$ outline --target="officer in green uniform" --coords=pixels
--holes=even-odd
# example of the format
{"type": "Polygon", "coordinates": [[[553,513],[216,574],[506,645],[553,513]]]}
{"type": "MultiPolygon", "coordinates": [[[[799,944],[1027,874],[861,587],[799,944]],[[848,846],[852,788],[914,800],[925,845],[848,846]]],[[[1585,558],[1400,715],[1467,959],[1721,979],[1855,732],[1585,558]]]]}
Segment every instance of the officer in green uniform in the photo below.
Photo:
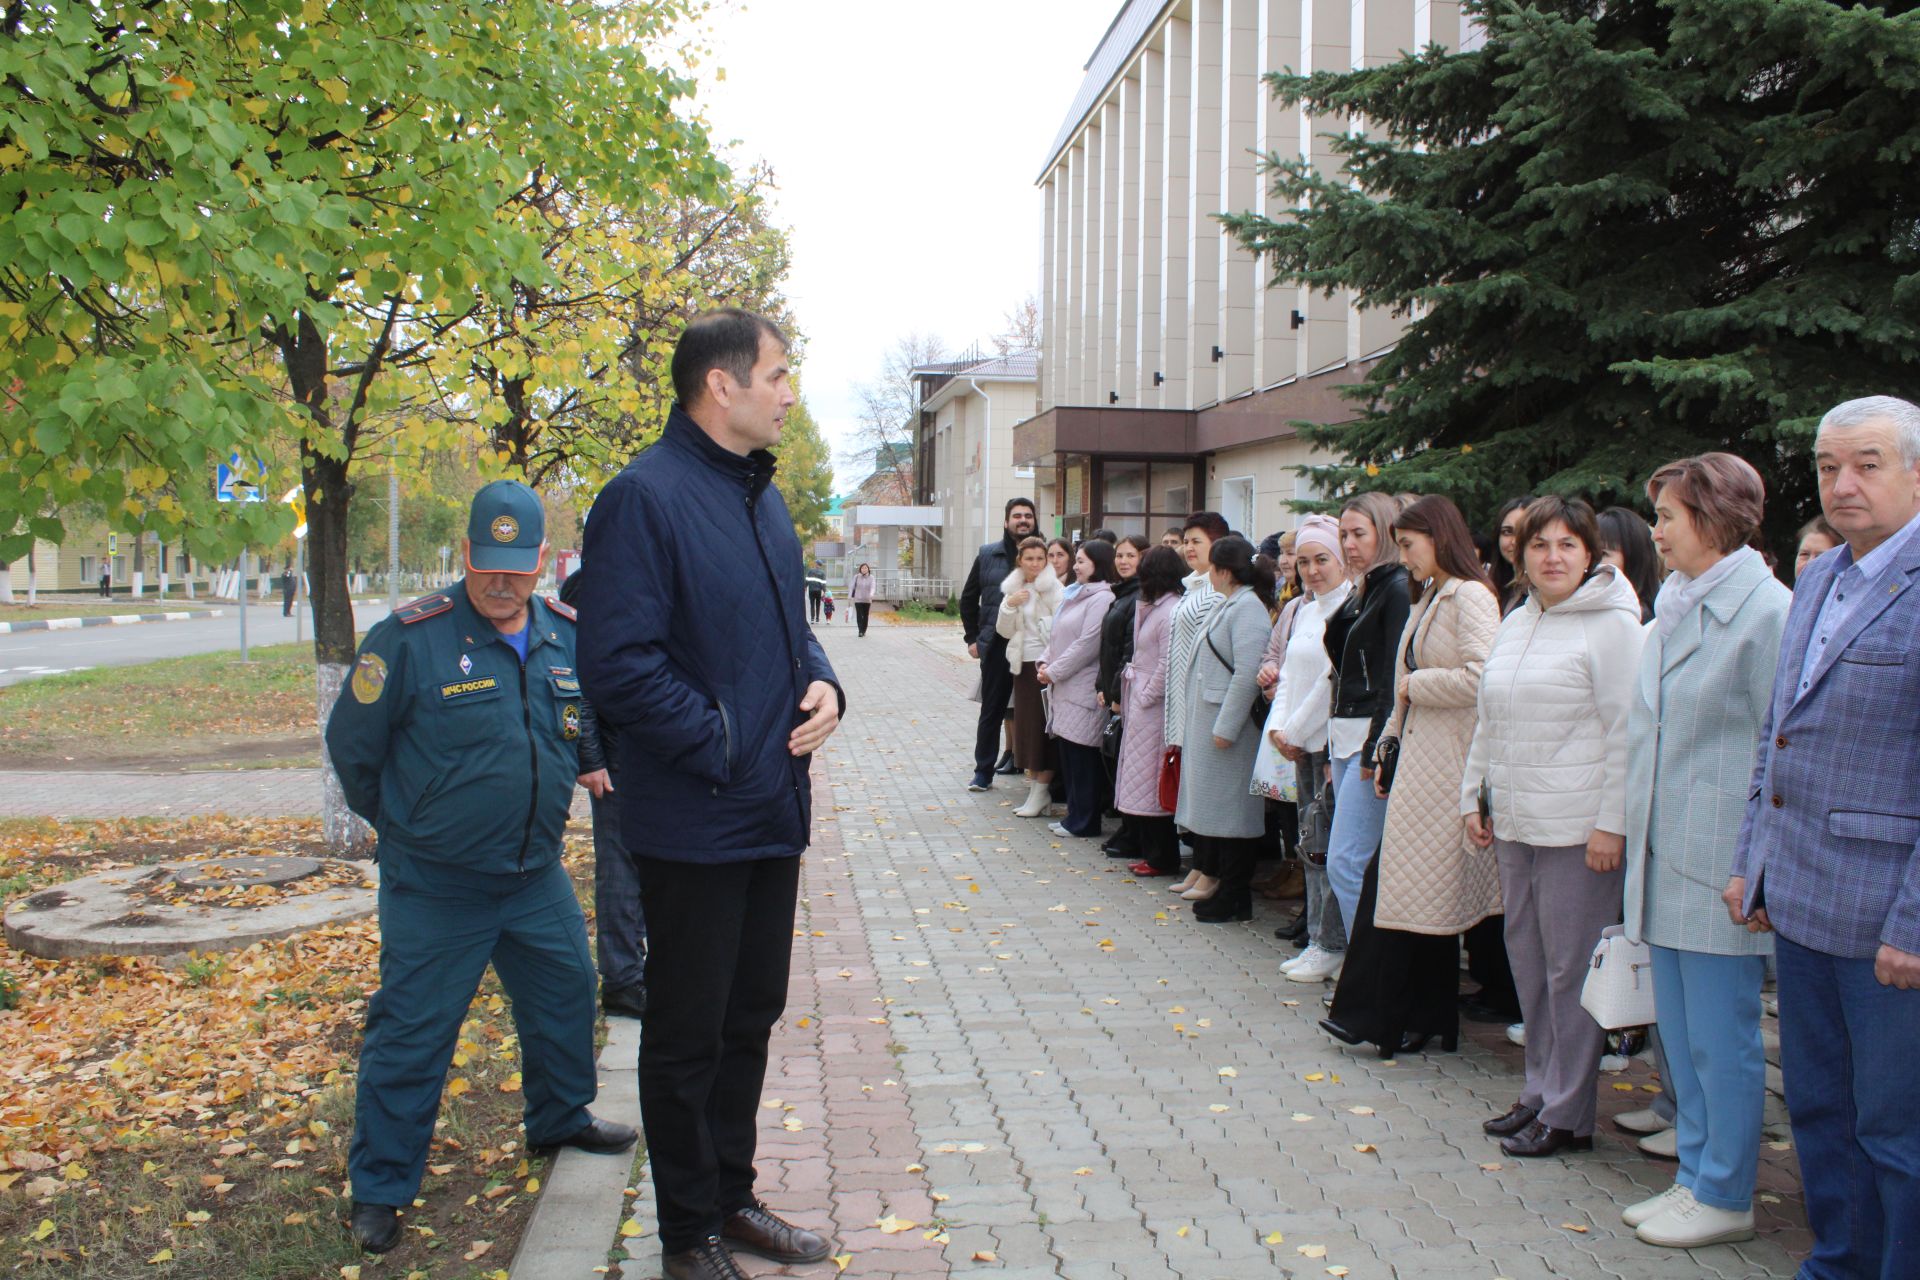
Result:
{"type": "Polygon", "coordinates": [[[369,1003],[349,1164],[353,1190],[352,1233],[364,1251],[383,1253],[399,1240],[398,1211],[412,1203],[420,1187],[445,1076],[471,1000],[490,961],[510,996],[522,1059],[525,1129],[533,1149],[569,1145],[598,1153],[624,1152],[637,1140],[634,1128],[597,1120],[587,1111],[597,1089],[593,1045],[595,977],[581,909],[559,857],[577,778],[580,692],[574,657],[574,612],[559,601],[532,595],[547,552],[540,499],[524,484],[502,480],[481,488],[470,508],[465,579],[450,591],[411,602],[371,629],[328,723],[324,740],[351,809],[373,825],[378,836],[381,987],[369,1003]]]}

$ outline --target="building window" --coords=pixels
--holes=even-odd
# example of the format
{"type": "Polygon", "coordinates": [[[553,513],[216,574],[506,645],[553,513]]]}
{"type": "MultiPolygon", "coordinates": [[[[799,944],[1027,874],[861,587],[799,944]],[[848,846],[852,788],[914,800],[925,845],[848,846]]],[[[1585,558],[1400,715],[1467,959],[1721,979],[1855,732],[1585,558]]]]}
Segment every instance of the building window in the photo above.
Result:
{"type": "Polygon", "coordinates": [[[1254,479],[1251,475],[1226,479],[1222,482],[1221,513],[1231,529],[1240,533],[1252,540],[1259,540],[1254,526],[1255,512],[1255,500],[1254,479]]]}
{"type": "Polygon", "coordinates": [[[79,558],[79,576],[83,583],[92,584],[97,581],[99,561],[97,557],[84,555],[79,558]]]}

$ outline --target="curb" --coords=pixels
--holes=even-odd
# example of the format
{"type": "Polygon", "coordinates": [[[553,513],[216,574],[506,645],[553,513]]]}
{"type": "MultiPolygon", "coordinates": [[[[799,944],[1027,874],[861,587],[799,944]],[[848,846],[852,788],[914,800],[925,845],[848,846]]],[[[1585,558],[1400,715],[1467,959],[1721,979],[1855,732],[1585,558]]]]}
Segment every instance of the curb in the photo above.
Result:
{"type": "MultiPolygon", "coordinates": [[[[638,1200],[627,1196],[635,1156],[632,1151],[611,1158],[564,1147],[552,1163],[532,1217],[516,1251],[509,1274],[511,1280],[581,1280],[609,1267],[608,1254],[618,1242],[655,1250],[651,1196],[643,1184],[638,1200]],[[623,1240],[619,1233],[630,1203],[645,1230],[641,1235],[623,1240]]],[[[629,1018],[608,1018],[606,1040],[597,1063],[601,1086],[592,1111],[598,1118],[641,1127],[637,1080],[640,1022],[629,1018]]]]}
{"type": "Polygon", "coordinates": [[[101,615],[12,622],[0,622],[0,635],[35,631],[80,629],[85,627],[182,621],[194,619],[225,616],[225,609],[177,611],[147,614],[101,615]]]}

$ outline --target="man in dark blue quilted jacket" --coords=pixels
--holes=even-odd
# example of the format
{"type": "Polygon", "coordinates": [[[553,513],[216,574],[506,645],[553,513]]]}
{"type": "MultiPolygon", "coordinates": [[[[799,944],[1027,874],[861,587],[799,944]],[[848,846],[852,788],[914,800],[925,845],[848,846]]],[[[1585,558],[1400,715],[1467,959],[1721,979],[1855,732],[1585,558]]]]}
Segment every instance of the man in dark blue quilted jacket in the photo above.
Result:
{"type": "Polygon", "coordinates": [[[684,331],[671,364],[676,401],[660,440],[637,456],[600,494],[585,525],[577,663],[596,715],[616,728],[621,825],[634,857],[650,931],[639,1077],[643,1120],[657,1198],[665,1280],[735,1280],[734,1249],[784,1263],[820,1262],[832,1253],[828,1239],[778,1218],[753,1195],[755,1130],[770,1033],[785,1007],[798,876],[811,825],[810,759],[838,725],[845,698],[808,621],[802,553],[783,500],[771,483],[783,420],[793,402],[786,339],[770,320],[729,308],[700,315],[684,331]]]}

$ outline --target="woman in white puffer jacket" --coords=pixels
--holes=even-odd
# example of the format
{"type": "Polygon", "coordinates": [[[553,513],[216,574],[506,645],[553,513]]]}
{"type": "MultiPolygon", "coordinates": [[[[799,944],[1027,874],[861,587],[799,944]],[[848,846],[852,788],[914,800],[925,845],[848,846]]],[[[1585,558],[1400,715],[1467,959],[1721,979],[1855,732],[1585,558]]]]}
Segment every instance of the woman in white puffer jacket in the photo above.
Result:
{"type": "Polygon", "coordinates": [[[1462,781],[1461,810],[1470,840],[1495,847],[1506,911],[1505,937],[1527,1029],[1525,1090],[1516,1105],[1484,1126],[1509,1155],[1525,1157],[1591,1149],[1596,1107],[1595,1078],[1606,1034],[1581,1007],[1580,994],[1591,954],[1604,928],[1618,922],[1622,889],[1627,765],[1627,718],[1643,636],[1640,603],[1620,571],[1601,562],[1596,517],[1585,502],[1548,496],[1527,507],[1520,543],[1531,595],[1502,622],[1480,678],[1477,722],[1462,781]],[[1482,781],[1487,786],[1491,831],[1480,817],[1482,781]]]}

